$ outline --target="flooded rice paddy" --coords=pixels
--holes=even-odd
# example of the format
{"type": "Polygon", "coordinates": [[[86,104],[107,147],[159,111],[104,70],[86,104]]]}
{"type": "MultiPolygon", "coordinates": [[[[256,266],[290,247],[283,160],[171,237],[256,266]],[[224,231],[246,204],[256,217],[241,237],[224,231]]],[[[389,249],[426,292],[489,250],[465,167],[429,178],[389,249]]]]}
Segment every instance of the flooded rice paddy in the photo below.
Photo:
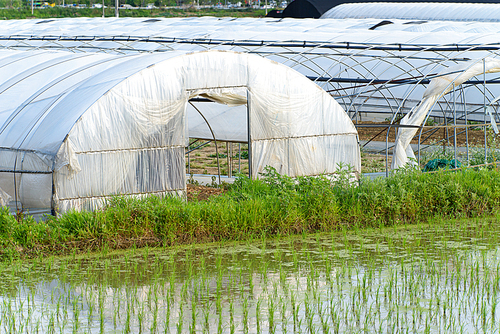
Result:
{"type": "Polygon", "coordinates": [[[0,272],[0,332],[11,333],[256,333],[495,333],[499,331],[500,310],[498,306],[500,294],[500,228],[496,220],[487,222],[470,220],[399,228],[348,231],[272,240],[256,240],[239,243],[195,246],[173,249],[140,249],[117,253],[103,253],[26,261],[2,266],[0,272]]]}

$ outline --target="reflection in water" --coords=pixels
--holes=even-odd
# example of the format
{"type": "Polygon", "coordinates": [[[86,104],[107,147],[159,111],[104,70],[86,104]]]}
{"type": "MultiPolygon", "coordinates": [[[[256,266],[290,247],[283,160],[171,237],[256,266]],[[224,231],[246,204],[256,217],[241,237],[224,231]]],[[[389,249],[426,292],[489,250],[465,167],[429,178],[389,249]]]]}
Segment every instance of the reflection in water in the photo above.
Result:
{"type": "Polygon", "coordinates": [[[0,332],[78,332],[106,333],[171,332],[316,333],[350,333],[483,332],[487,333],[498,332],[498,302],[500,285],[499,229],[495,222],[480,222],[466,221],[395,229],[363,230],[272,240],[257,240],[236,244],[185,247],[173,250],[147,249],[83,257],[63,258],[18,263],[1,269],[0,332]]]}

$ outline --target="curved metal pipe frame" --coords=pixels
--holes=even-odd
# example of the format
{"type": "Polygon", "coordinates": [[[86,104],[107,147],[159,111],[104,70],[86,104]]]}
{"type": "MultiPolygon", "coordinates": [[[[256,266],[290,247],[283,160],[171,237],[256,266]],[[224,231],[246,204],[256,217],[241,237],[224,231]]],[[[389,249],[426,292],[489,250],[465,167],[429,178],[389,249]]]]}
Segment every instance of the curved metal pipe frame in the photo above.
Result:
{"type": "Polygon", "coordinates": [[[220,164],[219,159],[218,146],[217,142],[216,137],[212,128],[210,124],[201,111],[190,101],[189,102],[189,103],[200,115],[204,120],[209,128],[210,131],[213,137],[214,143],[215,143],[217,160],[218,175],[219,185],[221,184],[221,179],[220,164]]]}

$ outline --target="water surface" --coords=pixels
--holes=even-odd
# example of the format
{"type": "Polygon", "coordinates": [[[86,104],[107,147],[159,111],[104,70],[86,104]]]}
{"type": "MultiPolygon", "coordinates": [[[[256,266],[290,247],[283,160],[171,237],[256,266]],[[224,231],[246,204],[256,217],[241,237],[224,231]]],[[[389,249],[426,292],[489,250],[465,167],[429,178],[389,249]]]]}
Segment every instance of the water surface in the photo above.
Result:
{"type": "Polygon", "coordinates": [[[494,333],[498,332],[500,267],[499,247],[500,229],[496,220],[485,222],[469,220],[396,228],[358,230],[267,240],[185,247],[173,249],[144,249],[27,261],[3,266],[0,271],[0,331],[7,333],[53,332],[58,333],[187,333],[269,333],[494,333]]]}

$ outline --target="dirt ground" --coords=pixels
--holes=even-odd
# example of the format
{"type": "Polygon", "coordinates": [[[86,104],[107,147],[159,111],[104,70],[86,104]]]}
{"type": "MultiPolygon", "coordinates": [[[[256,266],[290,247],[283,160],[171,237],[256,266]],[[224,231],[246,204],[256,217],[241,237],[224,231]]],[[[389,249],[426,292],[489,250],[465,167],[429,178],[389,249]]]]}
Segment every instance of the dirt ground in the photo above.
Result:
{"type": "Polygon", "coordinates": [[[206,200],[212,196],[216,196],[222,194],[225,190],[221,188],[215,188],[204,186],[198,186],[190,184],[188,184],[187,187],[187,197],[188,201],[198,200],[199,201],[206,200]]]}
{"type": "MultiPolygon", "coordinates": [[[[358,127],[358,132],[360,140],[364,140],[385,141],[387,132],[387,123],[378,123],[365,121],[357,123],[362,125],[367,124],[378,125],[381,127],[358,127]]],[[[425,128],[422,133],[421,140],[422,140],[421,144],[426,144],[435,143],[445,138],[448,138],[448,143],[453,145],[453,129],[449,128],[450,129],[433,129],[425,128]]],[[[482,128],[469,128],[468,133],[468,137],[469,145],[484,147],[484,133],[482,128]]],[[[466,140],[466,135],[464,127],[457,130],[457,144],[460,146],[465,146],[466,140]]],[[[394,128],[391,128],[389,135],[389,141],[394,143],[396,132],[394,128]]],[[[418,141],[418,132],[417,135],[411,142],[417,145],[418,141]]]]}
{"type": "MultiPolygon", "coordinates": [[[[186,168],[187,174],[204,174],[217,175],[217,164],[215,144],[211,143],[190,153],[189,157],[190,159],[189,166],[186,162],[186,168]]],[[[422,138],[422,144],[453,145],[453,129],[433,129],[427,128],[423,131],[422,138]],[[441,141],[444,138],[448,138],[446,143],[441,141]]],[[[358,127],[359,140],[386,141],[387,122],[380,123],[365,121],[358,124],[370,124],[377,127],[358,127]]],[[[362,169],[364,173],[378,172],[385,171],[385,155],[362,153],[362,169]]],[[[240,171],[244,174],[248,174],[248,160],[242,158],[238,164],[238,144],[234,143],[228,145],[233,147],[231,155],[232,174],[235,175],[240,171]]],[[[228,149],[231,150],[225,142],[218,142],[219,161],[222,175],[228,175],[228,149]]],[[[484,133],[482,128],[469,128],[468,133],[469,146],[484,147],[484,133]]],[[[466,140],[466,135],[463,128],[458,130],[457,143],[460,146],[465,146],[466,140]]],[[[210,188],[206,191],[202,188],[193,190],[193,193],[197,191],[199,200],[205,199],[205,194],[209,194],[213,193],[214,188],[210,188]]],[[[491,146],[494,136],[491,130],[487,134],[488,146],[491,146]]],[[[395,140],[395,129],[391,129],[389,137],[389,141],[393,143],[395,140]]],[[[247,151],[247,144],[240,144],[242,154],[247,151]]],[[[418,134],[411,142],[415,144],[418,143],[418,134]]],[[[194,147],[200,144],[204,141],[200,141],[191,146],[194,147]]],[[[390,166],[392,157],[390,154],[388,163],[390,166]]]]}
{"type": "MultiPolygon", "coordinates": [[[[190,159],[189,168],[186,162],[186,171],[189,179],[189,174],[202,174],[217,175],[217,163],[215,145],[212,143],[190,153],[190,159]]],[[[364,173],[385,171],[385,155],[377,154],[370,154],[362,153],[362,169],[364,173]]],[[[227,175],[228,167],[226,143],[218,143],[219,153],[219,161],[222,175],[227,175]]],[[[232,158],[232,165],[233,175],[237,174],[239,169],[238,160],[238,144],[233,144],[232,158]]],[[[240,162],[241,166],[240,169],[243,174],[248,174],[248,159],[241,159],[240,162]]],[[[205,199],[204,190],[200,188],[199,200],[205,199]]],[[[247,145],[241,145],[241,152],[246,151],[247,145]]],[[[393,157],[389,156],[389,165],[393,157]]],[[[369,136],[368,132],[365,136],[369,136]]],[[[196,189],[192,191],[197,191],[196,189]]]]}
{"type": "MultiPolygon", "coordinates": [[[[206,174],[215,175],[218,173],[217,164],[216,151],[214,142],[207,145],[190,153],[189,158],[190,162],[188,171],[188,165],[186,161],[186,170],[187,174],[206,174]]],[[[240,169],[242,174],[248,174],[248,159],[241,159],[239,166],[238,153],[238,143],[230,143],[229,146],[230,151],[232,146],[231,162],[232,166],[232,174],[235,175],[240,169]]],[[[219,162],[221,170],[221,175],[227,175],[228,169],[228,163],[227,154],[228,148],[225,142],[218,143],[219,162]]],[[[247,150],[247,145],[241,143],[241,151],[242,153],[247,150]]],[[[204,141],[200,141],[191,146],[200,145],[204,141]]]]}

